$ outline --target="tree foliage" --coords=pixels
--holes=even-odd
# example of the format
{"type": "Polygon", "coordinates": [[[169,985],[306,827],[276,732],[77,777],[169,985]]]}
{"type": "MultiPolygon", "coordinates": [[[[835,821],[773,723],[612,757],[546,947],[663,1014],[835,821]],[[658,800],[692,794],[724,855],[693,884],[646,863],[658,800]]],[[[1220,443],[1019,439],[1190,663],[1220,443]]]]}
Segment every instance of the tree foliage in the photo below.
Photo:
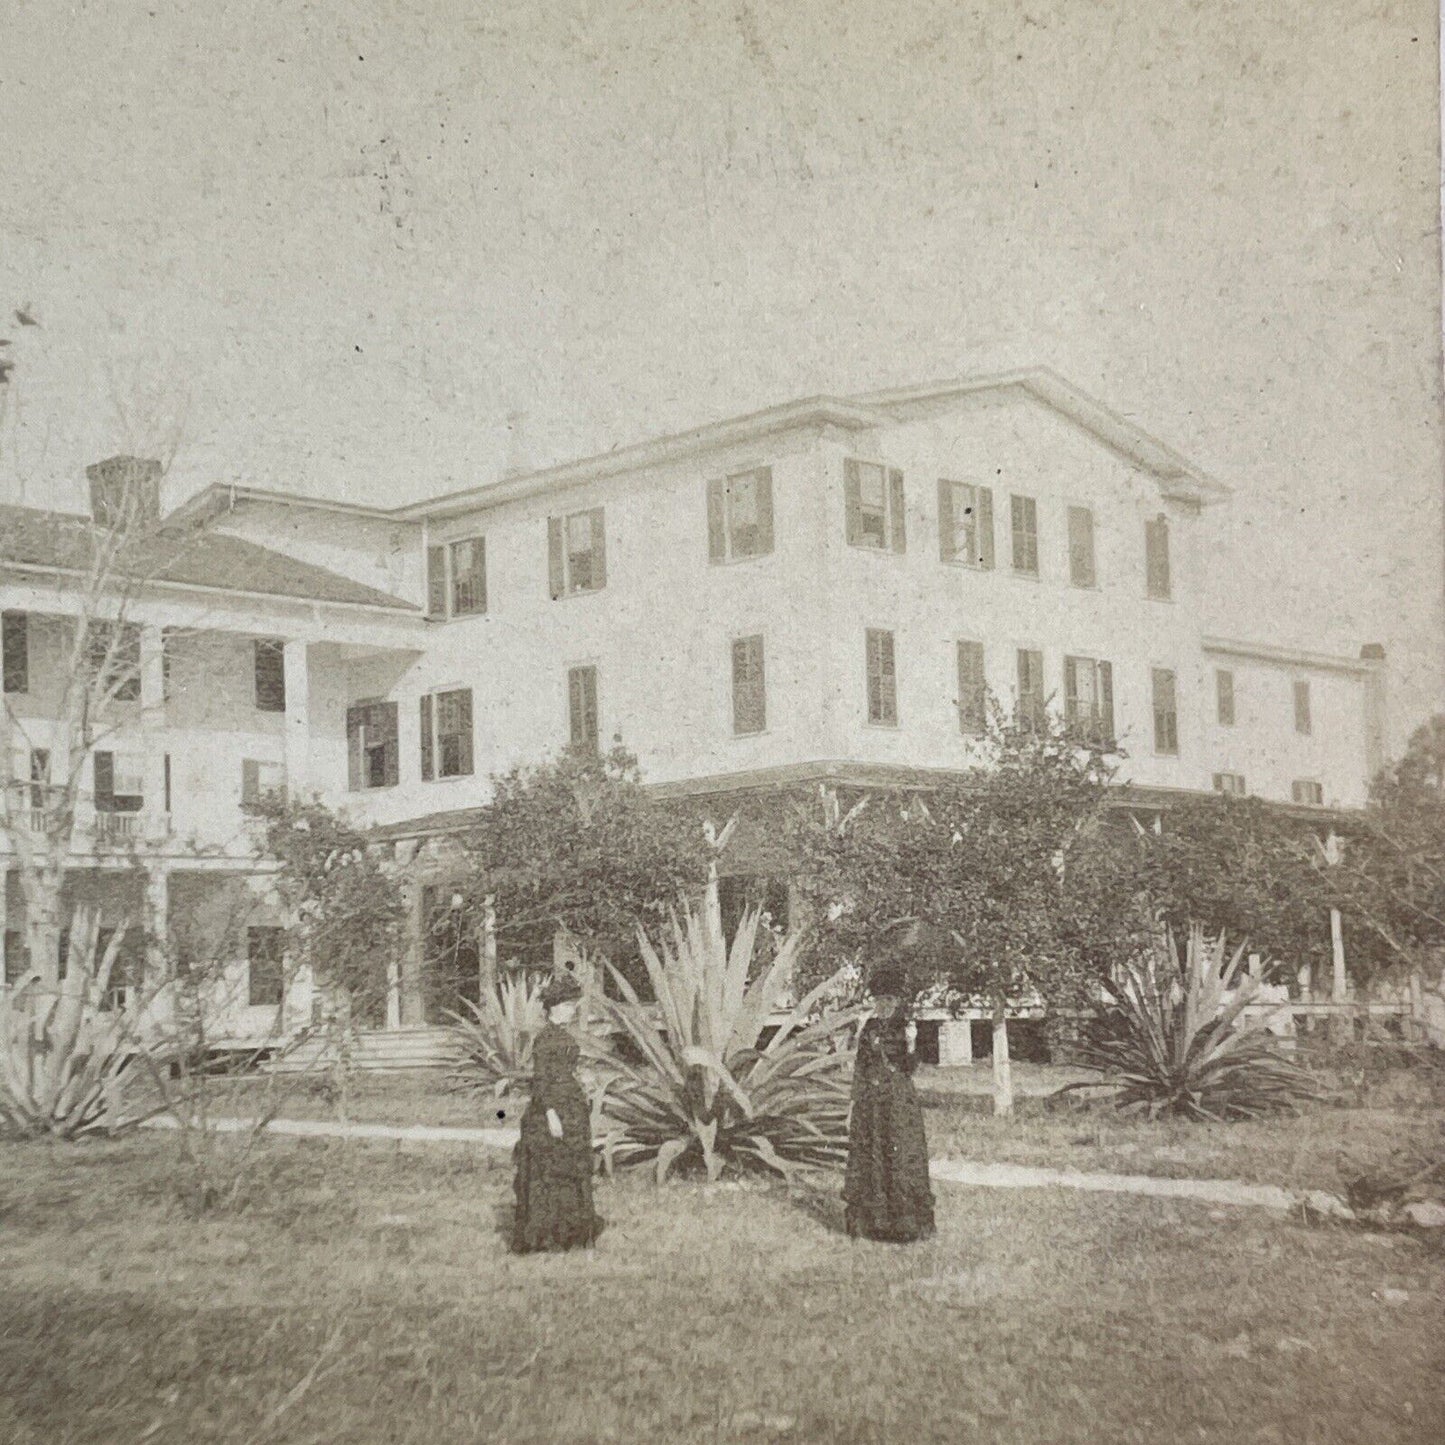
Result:
{"type": "Polygon", "coordinates": [[[642,787],[635,758],[620,747],[605,754],[576,749],[534,767],[518,767],[493,779],[493,793],[461,844],[467,872],[461,889],[475,917],[490,899],[495,912],[499,955],[528,959],[547,958],[556,929],[565,928],[636,981],[640,978],[636,930],[656,931],[681,897],[697,897],[706,883],[709,850],[700,827],[682,808],[655,800],[642,787]]]}

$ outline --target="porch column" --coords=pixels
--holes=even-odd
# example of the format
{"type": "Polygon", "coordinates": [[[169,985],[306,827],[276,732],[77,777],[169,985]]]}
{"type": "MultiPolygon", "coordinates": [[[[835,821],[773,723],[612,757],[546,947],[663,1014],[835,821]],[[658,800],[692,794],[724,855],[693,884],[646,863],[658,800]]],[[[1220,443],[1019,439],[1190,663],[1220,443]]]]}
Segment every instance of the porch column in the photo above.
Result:
{"type": "Polygon", "coordinates": [[[159,840],[169,836],[170,827],[166,796],[166,714],[164,644],[163,630],[157,625],[143,625],[140,630],[140,670],[139,674],[142,736],[144,740],[143,765],[143,826],[148,839],[159,840]]]}
{"type": "Polygon", "coordinates": [[[481,946],[479,951],[480,973],[479,981],[483,998],[496,991],[498,980],[497,937],[495,901],[492,896],[487,896],[485,903],[482,925],[481,946]]]}
{"type": "Polygon", "coordinates": [[[145,877],[144,912],[144,977],[136,982],[143,986],[143,992],[158,987],[166,976],[169,947],[169,906],[168,867],[159,860],[152,860],[145,877]]]}
{"type": "Polygon", "coordinates": [[[310,788],[310,692],[308,646],[304,640],[288,639],[283,642],[283,668],[285,695],[285,761],[288,796],[294,799],[303,796],[310,788]]]}
{"type": "Polygon", "coordinates": [[[385,1027],[389,1030],[400,1029],[402,1020],[401,995],[401,965],[398,959],[392,958],[387,960],[386,973],[385,1027]]]}
{"type": "Polygon", "coordinates": [[[399,1025],[404,1028],[426,1024],[423,988],[424,944],[423,888],[417,881],[408,881],[401,887],[407,916],[401,957],[398,963],[398,993],[399,1025]]]}
{"type": "MultiPolygon", "coordinates": [[[[1341,914],[1337,908],[1330,908],[1330,923],[1332,962],[1331,1002],[1342,1009],[1348,1000],[1348,983],[1341,914]]],[[[1331,1037],[1336,1043],[1347,1041],[1353,1036],[1353,1023],[1340,1012],[1331,1019],[1331,1037]]],[[[1324,850],[1327,863],[1333,868],[1341,862],[1341,843],[1337,834],[1331,828],[1324,850]]]]}

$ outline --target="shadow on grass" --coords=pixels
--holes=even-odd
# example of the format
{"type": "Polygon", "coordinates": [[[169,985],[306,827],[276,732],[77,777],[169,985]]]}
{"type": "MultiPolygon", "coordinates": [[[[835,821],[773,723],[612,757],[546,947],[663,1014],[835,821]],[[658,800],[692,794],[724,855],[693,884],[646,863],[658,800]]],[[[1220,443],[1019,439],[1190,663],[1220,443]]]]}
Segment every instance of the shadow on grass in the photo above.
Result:
{"type": "Polygon", "coordinates": [[[800,1185],[789,1193],[789,1200],[793,1207],[806,1215],[828,1232],[846,1237],[844,1204],[839,1191],[840,1180],[832,1180],[827,1183],[819,1182],[810,1182],[800,1185]]]}

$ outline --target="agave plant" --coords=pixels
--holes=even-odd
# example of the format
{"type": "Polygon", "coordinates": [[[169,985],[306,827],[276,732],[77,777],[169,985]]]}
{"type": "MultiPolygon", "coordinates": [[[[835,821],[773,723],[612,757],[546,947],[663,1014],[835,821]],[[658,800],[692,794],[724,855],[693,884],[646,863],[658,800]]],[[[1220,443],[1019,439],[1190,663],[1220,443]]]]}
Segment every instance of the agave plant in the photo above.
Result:
{"type": "Polygon", "coordinates": [[[856,1008],[828,1012],[810,1021],[810,1013],[835,980],[829,979],[798,1001],[766,1044],[761,1039],[788,986],[802,936],[791,933],[750,984],[760,912],[745,913],[730,944],[724,936],[715,888],[710,888],[701,910],[688,907],[657,946],[639,930],[640,951],[657,1004],[646,1005],[622,974],[609,969],[621,998],[599,1000],[607,1025],[630,1046],[626,1055],[598,1035],[583,1044],[596,1069],[595,1129],[605,1168],[652,1163],[661,1182],[675,1166],[701,1166],[714,1181],[726,1167],[775,1173],[791,1179],[801,1169],[836,1164],[846,1151],[850,1054],[841,1046],[861,1011],[856,1008]]]}
{"type": "Polygon", "coordinates": [[[457,1087],[487,1091],[498,1097],[524,1086],[531,1079],[533,1043],[547,1019],[541,1003],[542,981],[531,981],[525,974],[499,980],[495,986],[482,989],[479,1005],[463,999],[467,1014],[452,1013],[451,1034],[461,1053],[461,1060],[449,1076],[457,1087]]]}
{"type": "Polygon", "coordinates": [[[93,916],[77,918],[66,977],[56,986],[46,987],[36,978],[10,989],[0,988],[0,1128],[11,1136],[73,1138],[119,1132],[138,1123],[146,1114],[127,1112],[122,1074],[142,1045],[143,1011],[137,1003],[105,1008],[110,978],[125,932],[117,929],[96,962],[97,921],[93,916]]]}
{"type": "Polygon", "coordinates": [[[1151,949],[1122,966],[1104,990],[1104,1010],[1098,1031],[1079,1046],[1079,1062],[1101,1071],[1116,1090],[1113,1101],[1122,1109],[1144,1109],[1151,1118],[1171,1113],[1199,1120],[1251,1118],[1297,1106],[1318,1094],[1311,1076],[1286,1055],[1279,1040],[1269,1030],[1271,1015],[1247,1017],[1244,1010],[1256,999],[1261,982],[1242,970],[1246,944],[1227,955],[1224,934],[1209,940],[1197,924],[1191,930],[1182,960],[1173,934],[1157,939],[1151,949]]]}

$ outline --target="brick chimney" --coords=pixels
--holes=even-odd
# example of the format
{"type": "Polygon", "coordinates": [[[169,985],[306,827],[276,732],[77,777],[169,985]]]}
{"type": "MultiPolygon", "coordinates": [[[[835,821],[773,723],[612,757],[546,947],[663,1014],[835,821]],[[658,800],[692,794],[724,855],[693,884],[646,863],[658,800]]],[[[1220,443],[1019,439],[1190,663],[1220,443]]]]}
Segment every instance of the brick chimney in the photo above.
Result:
{"type": "Polygon", "coordinates": [[[145,527],[157,523],[160,515],[160,483],[164,468],[159,461],[128,456],[116,456],[87,467],[92,517],[97,524],[107,527],[145,527]]]}

